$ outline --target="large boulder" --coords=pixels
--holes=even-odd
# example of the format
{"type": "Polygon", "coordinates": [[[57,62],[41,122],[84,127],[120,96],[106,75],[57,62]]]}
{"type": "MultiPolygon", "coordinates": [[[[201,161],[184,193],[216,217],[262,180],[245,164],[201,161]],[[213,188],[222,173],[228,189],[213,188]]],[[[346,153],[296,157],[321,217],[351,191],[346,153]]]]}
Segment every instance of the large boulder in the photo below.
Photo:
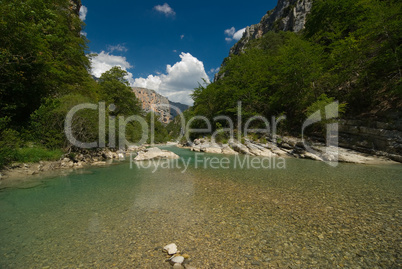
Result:
{"type": "Polygon", "coordinates": [[[246,142],[246,146],[247,146],[250,152],[256,156],[271,157],[273,157],[277,155],[275,154],[270,150],[261,146],[250,142],[246,142]]]}
{"type": "Polygon", "coordinates": [[[230,144],[231,148],[237,152],[242,154],[255,156],[255,154],[250,152],[248,148],[244,145],[240,143],[232,142],[230,144]]]}
{"type": "Polygon", "coordinates": [[[210,153],[214,153],[218,154],[222,153],[222,149],[219,145],[210,143],[204,143],[206,144],[202,144],[200,150],[201,152],[210,153]]]}
{"type": "Polygon", "coordinates": [[[172,152],[155,147],[152,147],[139,152],[138,151],[138,155],[133,159],[136,161],[140,161],[149,160],[157,158],[172,159],[178,159],[179,157],[178,155],[172,152]]]}
{"type": "Polygon", "coordinates": [[[222,152],[223,154],[232,155],[238,154],[237,152],[232,149],[229,145],[223,145],[222,148],[222,152]]]}

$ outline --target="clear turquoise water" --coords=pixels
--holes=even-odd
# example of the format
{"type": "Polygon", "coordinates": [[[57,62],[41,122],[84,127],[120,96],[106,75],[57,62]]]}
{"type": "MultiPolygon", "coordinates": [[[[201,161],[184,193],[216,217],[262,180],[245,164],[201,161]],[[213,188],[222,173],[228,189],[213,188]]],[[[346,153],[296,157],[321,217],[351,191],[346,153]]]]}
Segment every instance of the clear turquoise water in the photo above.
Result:
{"type": "MultiPolygon", "coordinates": [[[[182,173],[183,169],[159,169],[152,173],[153,167],[146,169],[131,166],[128,162],[101,168],[91,168],[67,175],[48,178],[34,179],[38,184],[30,189],[23,185],[0,190],[0,268],[114,268],[170,268],[159,248],[173,241],[192,258],[190,263],[198,268],[251,268],[257,266],[264,268],[276,268],[292,266],[299,268],[398,268],[401,264],[402,165],[362,165],[342,164],[335,168],[319,162],[286,158],[286,169],[204,169],[192,161],[186,172],[182,173]]],[[[186,160],[195,157],[194,153],[184,149],[170,148],[186,160]]],[[[226,156],[208,154],[203,156],[222,158],[226,156]]]]}

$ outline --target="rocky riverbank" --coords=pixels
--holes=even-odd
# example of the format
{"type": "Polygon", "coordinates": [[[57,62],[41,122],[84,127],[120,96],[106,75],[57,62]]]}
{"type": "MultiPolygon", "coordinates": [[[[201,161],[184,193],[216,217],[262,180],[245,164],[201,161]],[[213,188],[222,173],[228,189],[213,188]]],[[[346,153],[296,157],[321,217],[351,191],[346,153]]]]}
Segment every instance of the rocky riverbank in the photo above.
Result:
{"type": "MultiPolygon", "coordinates": [[[[247,139],[241,143],[234,141],[225,144],[219,143],[213,143],[207,139],[195,139],[193,142],[182,145],[174,143],[169,143],[166,145],[188,148],[193,151],[198,152],[212,153],[229,155],[240,154],[265,157],[284,157],[306,159],[329,162],[336,161],[347,163],[370,164],[397,163],[386,157],[373,155],[339,147],[335,147],[327,148],[323,143],[311,143],[308,149],[301,139],[287,136],[279,138],[276,143],[273,141],[268,141],[264,143],[247,139]]],[[[114,151],[108,148],[93,150],[82,150],[79,152],[65,154],[59,161],[42,161],[38,163],[14,163],[0,171],[0,183],[5,180],[22,180],[30,176],[43,174],[54,171],[63,171],[74,170],[90,166],[102,166],[110,164],[116,161],[120,161],[125,160],[126,156],[131,153],[137,153],[135,161],[149,160],[155,158],[180,158],[177,155],[171,152],[157,148],[147,148],[148,144],[136,147],[132,147],[125,151],[114,151]]]]}
{"type": "Polygon", "coordinates": [[[206,138],[196,139],[192,142],[181,146],[186,147],[196,152],[214,153],[221,154],[242,154],[254,156],[271,157],[285,157],[316,160],[316,161],[321,161],[332,162],[337,161],[346,163],[369,164],[394,163],[395,162],[386,157],[366,154],[349,149],[338,147],[327,147],[323,144],[318,142],[312,143],[310,140],[307,145],[301,139],[293,137],[288,137],[284,136],[276,141],[271,140],[264,143],[245,139],[243,143],[232,141],[226,144],[218,143],[213,143],[206,138]]]}
{"type": "Polygon", "coordinates": [[[145,145],[139,147],[131,147],[126,151],[114,150],[107,148],[92,150],[81,150],[78,152],[73,152],[65,154],[58,161],[41,161],[37,163],[13,163],[0,171],[0,182],[4,180],[21,180],[29,176],[45,174],[53,171],[70,170],[75,170],[90,166],[102,166],[110,164],[116,161],[124,161],[128,154],[138,152],[145,149],[145,145]]]}

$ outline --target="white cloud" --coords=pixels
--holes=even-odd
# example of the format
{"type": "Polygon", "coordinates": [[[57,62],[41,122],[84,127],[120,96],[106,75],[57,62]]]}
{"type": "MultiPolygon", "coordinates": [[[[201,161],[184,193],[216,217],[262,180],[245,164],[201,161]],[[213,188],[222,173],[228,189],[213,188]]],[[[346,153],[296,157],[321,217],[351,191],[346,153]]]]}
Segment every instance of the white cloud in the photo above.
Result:
{"type": "Polygon", "coordinates": [[[179,37],[182,39],[186,36],[184,34],[179,37]]]}
{"type": "Polygon", "coordinates": [[[154,6],[154,9],[159,12],[163,13],[167,16],[172,15],[170,16],[174,16],[176,14],[174,10],[166,3],[162,4],[164,5],[160,5],[154,6]]]}
{"type": "Polygon", "coordinates": [[[208,73],[212,74],[216,73],[220,71],[220,67],[216,67],[218,68],[211,68],[209,72],[208,73]]]}
{"type": "Polygon", "coordinates": [[[177,50],[173,50],[174,53],[177,53],[177,50]]]}
{"type": "Polygon", "coordinates": [[[233,27],[229,28],[231,29],[226,29],[224,32],[225,34],[232,37],[235,33],[235,28],[233,27]]]}
{"type": "Polygon", "coordinates": [[[136,78],[134,82],[134,86],[147,88],[155,90],[170,100],[187,104],[192,104],[193,100],[189,97],[194,88],[198,87],[198,82],[203,83],[204,78],[209,84],[210,81],[207,75],[202,61],[199,60],[189,53],[182,53],[180,54],[181,61],[174,64],[173,66],[167,64],[166,70],[166,74],[156,75],[150,75],[146,78],[136,78]]]}
{"type": "Polygon", "coordinates": [[[243,28],[239,30],[233,35],[233,39],[238,40],[240,40],[242,37],[246,29],[247,28],[243,28]]]}
{"type": "Polygon", "coordinates": [[[79,18],[83,21],[85,21],[88,10],[86,6],[82,5],[79,12],[79,18]]]}
{"type": "Polygon", "coordinates": [[[111,53],[115,51],[123,52],[127,52],[128,50],[124,45],[118,44],[119,45],[111,46],[113,45],[108,45],[107,47],[108,49],[111,53]]]}
{"type": "MultiPolygon", "coordinates": [[[[133,67],[127,60],[126,57],[112,55],[108,52],[103,51],[91,59],[91,74],[98,78],[105,72],[109,70],[113,67],[116,66],[120,66],[124,71],[133,67]]],[[[129,72],[128,71],[128,75],[125,78],[129,81],[130,85],[134,83],[133,74],[129,72]]]]}
{"type": "Polygon", "coordinates": [[[235,27],[231,27],[231,28],[225,30],[224,33],[224,34],[228,36],[224,38],[227,42],[231,42],[233,40],[240,40],[242,38],[244,31],[245,33],[246,28],[243,28],[237,31],[236,31],[235,27]]]}

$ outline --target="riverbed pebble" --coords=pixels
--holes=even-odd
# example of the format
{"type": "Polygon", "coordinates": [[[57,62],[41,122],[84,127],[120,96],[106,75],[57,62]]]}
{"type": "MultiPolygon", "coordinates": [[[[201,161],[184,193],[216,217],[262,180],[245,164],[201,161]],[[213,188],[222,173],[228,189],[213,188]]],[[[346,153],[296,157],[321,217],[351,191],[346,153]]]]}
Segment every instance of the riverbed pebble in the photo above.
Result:
{"type": "MultiPolygon", "coordinates": [[[[290,161],[288,171],[280,173],[245,170],[222,171],[192,170],[180,175],[168,169],[147,174],[146,180],[140,180],[133,176],[132,185],[129,171],[123,178],[105,181],[100,179],[101,173],[90,175],[85,182],[94,181],[87,185],[77,180],[62,181],[68,187],[76,186],[75,192],[68,192],[68,196],[58,193],[63,199],[52,202],[37,204],[23,214],[13,214],[1,225],[3,244],[0,244],[0,268],[41,268],[47,266],[54,268],[78,268],[81,264],[85,268],[150,268],[171,269],[172,265],[165,261],[170,257],[161,251],[165,243],[175,242],[184,252],[192,256],[183,262],[186,269],[193,269],[186,264],[201,268],[402,268],[402,260],[400,252],[402,214],[400,198],[401,188],[399,177],[392,181],[382,177],[391,169],[372,169],[382,180],[367,179],[359,175],[360,170],[353,165],[341,165],[336,168],[345,172],[342,178],[333,176],[331,172],[303,177],[303,168],[294,172],[290,161]],[[97,192],[92,195],[83,196],[86,187],[97,192]]],[[[6,213],[17,207],[4,198],[1,209],[6,213]]],[[[31,195],[37,199],[44,199],[39,185],[31,195]]],[[[310,166],[308,161],[303,161],[308,168],[316,167],[316,163],[310,166]]],[[[18,190],[26,196],[31,190],[18,190]]],[[[46,187],[56,191],[51,183],[46,187]]],[[[102,173],[108,169],[99,168],[102,173]]]]}
{"type": "Polygon", "coordinates": [[[171,244],[166,245],[164,248],[165,251],[170,255],[176,254],[178,250],[177,249],[177,245],[175,243],[171,243],[171,244]]]}
{"type": "Polygon", "coordinates": [[[182,256],[175,256],[170,259],[171,263],[178,263],[180,264],[184,262],[184,257],[182,256]]]}

